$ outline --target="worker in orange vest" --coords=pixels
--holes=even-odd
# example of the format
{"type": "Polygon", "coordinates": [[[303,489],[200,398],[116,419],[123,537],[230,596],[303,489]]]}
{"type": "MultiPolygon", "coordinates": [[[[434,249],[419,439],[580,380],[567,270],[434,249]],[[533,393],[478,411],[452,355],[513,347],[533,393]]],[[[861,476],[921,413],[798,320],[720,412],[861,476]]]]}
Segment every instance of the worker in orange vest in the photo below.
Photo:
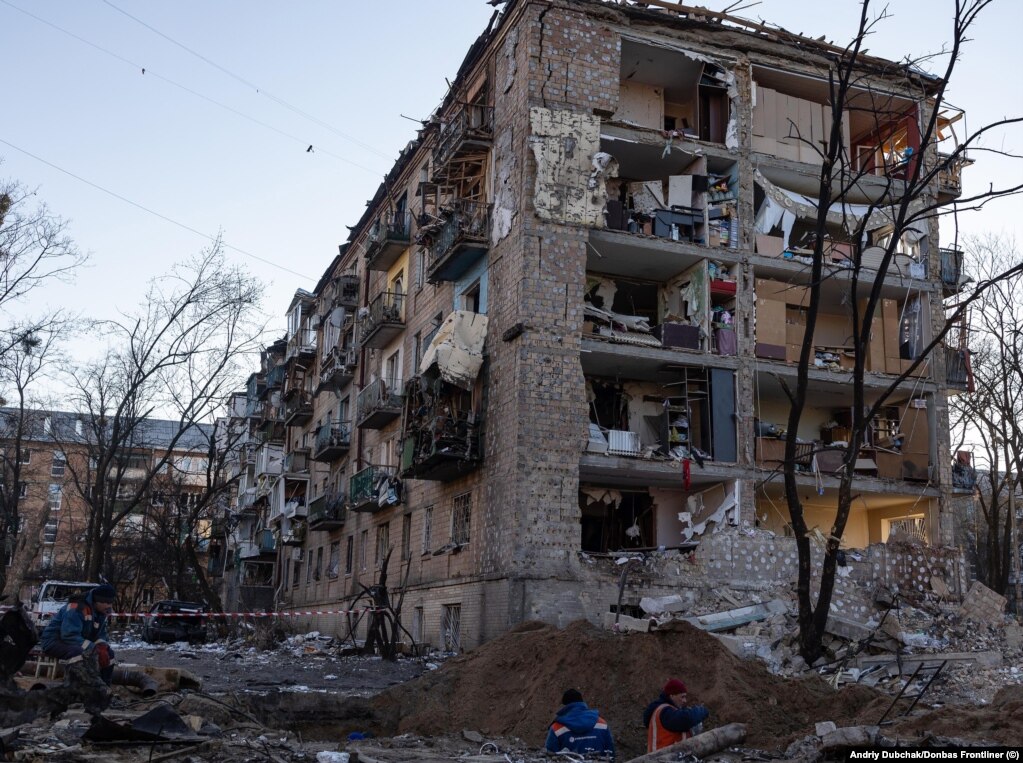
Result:
{"type": "Polygon", "coordinates": [[[648,705],[643,714],[643,722],[647,730],[647,752],[653,752],[690,737],[702,730],[702,723],[709,715],[707,708],[701,705],[687,706],[687,687],[680,679],[671,679],[665,685],[659,697],[648,705]]]}

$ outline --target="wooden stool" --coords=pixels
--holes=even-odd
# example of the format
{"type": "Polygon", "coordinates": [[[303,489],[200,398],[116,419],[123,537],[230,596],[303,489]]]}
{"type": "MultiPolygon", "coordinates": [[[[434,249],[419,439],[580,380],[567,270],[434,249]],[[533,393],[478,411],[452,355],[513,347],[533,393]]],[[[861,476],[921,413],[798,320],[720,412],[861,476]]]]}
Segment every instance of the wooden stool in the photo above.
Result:
{"type": "Polygon", "coordinates": [[[57,658],[40,653],[36,660],[35,677],[42,677],[53,680],[57,679],[57,670],[61,661],[57,658]]]}

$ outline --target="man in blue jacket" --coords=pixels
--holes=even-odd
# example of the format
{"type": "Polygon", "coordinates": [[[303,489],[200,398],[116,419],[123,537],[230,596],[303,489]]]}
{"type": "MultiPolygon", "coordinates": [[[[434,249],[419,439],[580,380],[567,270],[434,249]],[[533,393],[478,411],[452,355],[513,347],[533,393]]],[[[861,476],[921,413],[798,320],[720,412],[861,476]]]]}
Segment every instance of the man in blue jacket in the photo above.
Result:
{"type": "Polygon", "coordinates": [[[590,709],[583,700],[581,693],[575,689],[569,689],[564,692],[561,702],[563,706],[557,713],[555,721],[550,725],[546,741],[546,749],[551,752],[566,750],[578,753],[606,753],[613,759],[615,754],[613,741],[607,723],[596,710],[590,709]]]}
{"type": "Polygon", "coordinates": [[[115,589],[110,584],[102,584],[82,596],[76,596],[60,609],[45,627],[41,639],[41,648],[45,654],[65,661],[65,679],[67,684],[83,691],[86,710],[99,712],[109,704],[109,688],[114,668],[113,651],[107,642],[107,620],[116,595],[115,589]]]}

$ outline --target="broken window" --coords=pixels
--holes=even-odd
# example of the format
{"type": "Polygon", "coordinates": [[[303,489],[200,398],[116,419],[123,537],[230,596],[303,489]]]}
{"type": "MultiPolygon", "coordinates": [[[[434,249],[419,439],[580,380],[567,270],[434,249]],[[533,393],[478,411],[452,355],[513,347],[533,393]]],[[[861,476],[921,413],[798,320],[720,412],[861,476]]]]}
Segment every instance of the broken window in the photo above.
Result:
{"type": "Polygon", "coordinates": [[[345,575],[352,575],[354,568],[354,536],[348,535],[346,542],[345,571],[345,575]]]}
{"type": "Polygon", "coordinates": [[[585,487],[580,490],[581,530],[581,547],[584,552],[600,553],[637,548],[647,548],[655,545],[653,504],[650,495],[645,491],[624,491],[607,488],[585,487]]]}
{"type": "Polygon", "coordinates": [[[323,547],[321,546],[317,548],[316,559],[314,574],[314,578],[317,582],[321,579],[323,562],[323,547]]]}
{"type": "Polygon", "coordinates": [[[376,564],[378,569],[382,569],[387,557],[389,546],[389,523],[385,523],[377,527],[376,538],[376,564]]]}

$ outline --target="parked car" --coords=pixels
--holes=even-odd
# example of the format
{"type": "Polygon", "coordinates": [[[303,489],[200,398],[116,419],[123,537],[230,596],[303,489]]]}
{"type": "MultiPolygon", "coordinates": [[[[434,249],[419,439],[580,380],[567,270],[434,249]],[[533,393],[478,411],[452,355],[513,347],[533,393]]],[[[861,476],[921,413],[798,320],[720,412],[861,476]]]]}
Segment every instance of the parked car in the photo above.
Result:
{"type": "Polygon", "coordinates": [[[101,583],[73,581],[48,580],[43,582],[39,589],[32,597],[32,605],[30,616],[37,630],[41,632],[45,627],[50,619],[73,597],[86,594],[101,583]]]}
{"type": "Polygon", "coordinates": [[[207,636],[206,629],[205,606],[199,603],[174,600],[163,600],[155,603],[143,617],[142,637],[148,643],[186,641],[193,643],[204,643],[207,636]]]}

